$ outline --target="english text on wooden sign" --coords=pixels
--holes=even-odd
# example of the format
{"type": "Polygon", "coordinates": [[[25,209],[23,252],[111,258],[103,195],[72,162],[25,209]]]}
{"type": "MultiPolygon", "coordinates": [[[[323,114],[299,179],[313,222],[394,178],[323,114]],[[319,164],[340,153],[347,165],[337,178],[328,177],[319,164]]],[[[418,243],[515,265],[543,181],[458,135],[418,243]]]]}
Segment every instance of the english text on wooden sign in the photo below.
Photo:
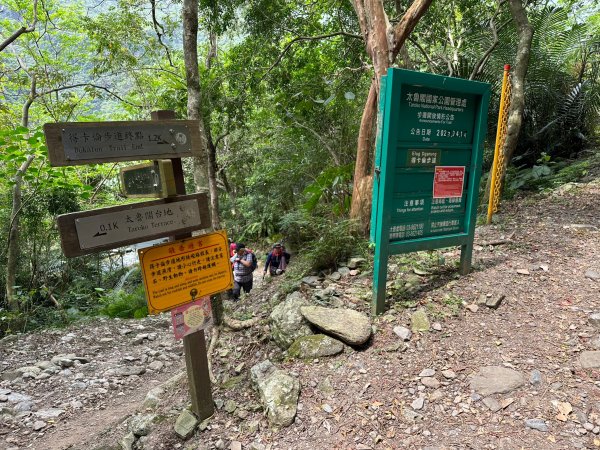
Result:
{"type": "Polygon", "coordinates": [[[57,220],[64,254],[68,257],[78,256],[147,241],[154,239],[185,233],[210,227],[207,193],[191,194],[159,200],[61,215],[57,220]]]}
{"type": "Polygon", "coordinates": [[[76,165],[122,161],[130,161],[151,159],[174,158],[192,156],[193,148],[198,148],[200,140],[198,122],[193,120],[162,120],[158,121],[136,121],[108,122],[46,123],[44,127],[51,165],[56,166],[76,165]]]}

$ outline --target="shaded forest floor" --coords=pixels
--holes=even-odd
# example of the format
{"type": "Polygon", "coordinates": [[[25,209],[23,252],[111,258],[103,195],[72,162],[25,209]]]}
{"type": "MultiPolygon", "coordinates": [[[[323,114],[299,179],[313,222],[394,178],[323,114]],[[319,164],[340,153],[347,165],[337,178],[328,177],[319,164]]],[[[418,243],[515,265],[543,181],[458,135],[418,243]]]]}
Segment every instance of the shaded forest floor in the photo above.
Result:
{"type": "MultiPolygon", "coordinates": [[[[600,371],[581,369],[580,352],[598,349],[600,330],[589,321],[591,313],[600,312],[600,282],[589,275],[600,271],[600,182],[567,185],[549,194],[507,201],[497,223],[477,230],[473,273],[463,277],[457,276],[458,250],[394,257],[388,276],[392,298],[384,315],[373,319],[375,333],[365,348],[348,348],[336,357],[308,361],[286,360],[270,339],[267,317],[279,297],[276,293],[280,280],[258,284],[250,295],[237,304],[227,304],[230,314],[240,319],[261,315],[263,322],[243,331],[223,331],[211,360],[218,383],[212,388],[218,411],[187,441],[180,440],[172,430],[176,417],[189,402],[185,377],[172,378],[158,408],[159,420],[143,443],[146,449],[256,448],[314,449],[561,449],[600,448],[600,371]],[[269,429],[259,399],[249,380],[249,368],[267,358],[299,379],[302,388],[295,423],[281,430],[269,429]],[[486,402],[470,388],[470,379],[483,366],[502,366],[521,372],[527,381],[524,386],[486,402]],[[437,330],[415,334],[406,344],[392,331],[397,325],[410,327],[410,315],[423,307],[437,330]],[[425,386],[419,374],[425,369],[436,370],[437,386],[425,386]],[[479,299],[506,296],[497,310],[478,304],[479,299]],[[525,426],[526,419],[543,419],[548,429],[542,432],[525,426]],[[541,373],[541,383],[528,383],[533,371],[541,373]],[[455,376],[441,376],[442,370],[455,376]]],[[[0,381],[0,396],[17,394],[29,397],[29,411],[0,423],[0,449],[114,449],[127,431],[126,418],[145,409],[141,406],[147,392],[183,371],[182,346],[173,339],[167,315],[135,321],[107,320],[85,322],[64,330],[49,330],[0,341],[0,370],[4,373],[67,353],[86,358],[45,379],[0,381]],[[122,367],[137,367],[139,374],[117,375],[122,367]],[[41,420],[39,412],[57,410],[55,418],[41,420]],[[36,420],[46,424],[34,432],[36,420]]],[[[371,277],[357,275],[334,283],[339,303],[369,313],[371,277]]]]}

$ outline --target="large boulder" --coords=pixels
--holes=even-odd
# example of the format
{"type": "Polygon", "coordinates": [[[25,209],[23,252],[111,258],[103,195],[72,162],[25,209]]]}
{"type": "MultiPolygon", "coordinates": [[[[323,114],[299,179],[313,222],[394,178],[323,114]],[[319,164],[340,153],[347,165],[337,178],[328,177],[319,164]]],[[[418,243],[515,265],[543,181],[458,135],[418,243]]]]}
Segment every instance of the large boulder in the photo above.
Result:
{"type": "Polygon", "coordinates": [[[510,392],[524,385],[525,379],[522,374],[514,370],[505,367],[497,366],[480,367],[479,373],[474,376],[471,380],[471,388],[479,394],[483,396],[506,393],[510,392]]]}
{"type": "Polygon", "coordinates": [[[316,306],[303,306],[300,310],[304,317],[311,323],[328,334],[333,336],[350,345],[361,345],[368,341],[371,335],[371,326],[370,319],[364,314],[354,310],[342,308],[335,309],[316,306]]]}
{"type": "Polygon", "coordinates": [[[272,338],[279,347],[285,350],[298,338],[312,334],[312,330],[300,311],[300,308],[306,304],[302,294],[298,292],[294,292],[287,297],[285,301],[275,306],[270,316],[272,338]]]}
{"type": "Polygon", "coordinates": [[[268,359],[251,368],[251,380],[258,391],[262,402],[267,414],[268,421],[272,427],[279,428],[291,425],[293,423],[297,410],[297,406],[300,390],[300,384],[298,380],[273,365],[268,359]]]}
{"type": "Polygon", "coordinates": [[[315,334],[317,335],[303,336],[296,340],[290,347],[287,352],[288,356],[293,358],[310,359],[336,355],[342,352],[344,348],[344,344],[341,342],[328,336],[321,334],[315,334]]]}

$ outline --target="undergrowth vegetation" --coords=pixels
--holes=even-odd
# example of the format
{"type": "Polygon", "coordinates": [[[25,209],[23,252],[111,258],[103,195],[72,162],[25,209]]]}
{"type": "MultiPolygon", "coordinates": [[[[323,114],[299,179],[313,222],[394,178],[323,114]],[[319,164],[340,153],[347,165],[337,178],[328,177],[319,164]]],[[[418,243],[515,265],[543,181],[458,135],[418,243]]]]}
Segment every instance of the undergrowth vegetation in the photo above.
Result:
{"type": "Polygon", "coordinates": [[[507,180],[504,194],[506,198],[510,198],[520,191],[540,191],[551,190],[568,183],[584,181],[592,178],[600,174],[600,153],[592,152],[589,157],[572,160],[560,159],[555,161],[545,154],[541,157],[533,167],[511,167],[507,174],[507,180]]]}
{"type": "Polygon", "coordinates": [[[148,315],[148,310],[143,286],[139,285],[130,292],[122,289],[118,290],[112,290],[101,296],[100,303],[99,313],[106,315],[112,318],[142,318],[148,315]]]}

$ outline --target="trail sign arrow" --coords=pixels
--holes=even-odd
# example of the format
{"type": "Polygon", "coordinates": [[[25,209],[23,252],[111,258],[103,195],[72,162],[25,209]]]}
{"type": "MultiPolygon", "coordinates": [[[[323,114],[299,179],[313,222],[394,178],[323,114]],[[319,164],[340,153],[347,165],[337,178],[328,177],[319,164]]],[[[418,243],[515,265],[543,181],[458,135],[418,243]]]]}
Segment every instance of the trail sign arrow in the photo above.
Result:
{"type": "Polygon", "coordinates": [[[67,214],[59,216],[57,220],[61,237],[61,242],[65,256],[72,257],[106,250],[177,234],[185,233],[210,227],[210,221],[208,207],[208,199],[205,193],[173,197],[166,199],[67,214]]]}

